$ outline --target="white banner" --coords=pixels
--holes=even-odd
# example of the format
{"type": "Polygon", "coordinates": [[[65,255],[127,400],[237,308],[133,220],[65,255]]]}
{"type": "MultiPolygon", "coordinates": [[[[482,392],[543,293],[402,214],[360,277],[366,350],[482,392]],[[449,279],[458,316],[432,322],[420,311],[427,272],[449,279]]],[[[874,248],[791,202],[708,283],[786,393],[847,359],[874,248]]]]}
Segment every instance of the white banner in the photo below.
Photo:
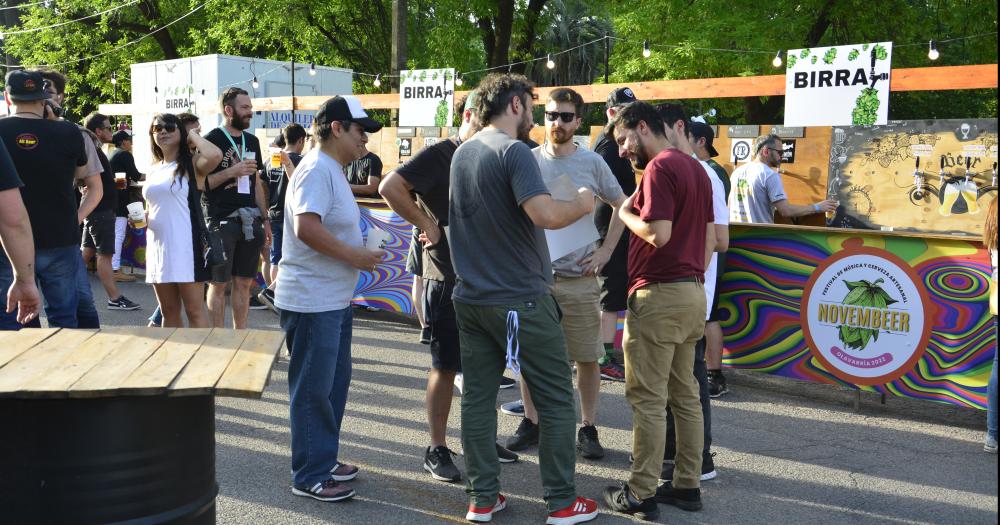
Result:
{"type": "Polygon", "coordinates": [[[430,126],[447,127],[452,126],[453,112],[454,81],[455,75],[453,67],[445,69],[406,70],[400,73],[400,97],[399,126],[430,126]]]}
{"type": "Polygon", "coordinates": [[[885,125],[888,119],[889,90],[892,46],[891,42],[790,50],[786,57],[785,126],[885,125]]]}

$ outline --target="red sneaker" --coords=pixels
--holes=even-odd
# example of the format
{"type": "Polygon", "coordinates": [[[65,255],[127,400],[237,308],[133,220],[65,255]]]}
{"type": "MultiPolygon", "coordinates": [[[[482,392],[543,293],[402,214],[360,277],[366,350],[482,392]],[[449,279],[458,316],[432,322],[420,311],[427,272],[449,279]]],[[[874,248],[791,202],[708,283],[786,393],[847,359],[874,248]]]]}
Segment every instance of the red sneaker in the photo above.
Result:
{"type": "Polygon", "coordinates": [[[596,518],[598,514],[597,503],[593,500],[581,497],[578,497],[574,503],[565,508],[555,512],[550,513],[546,523],[548,525],[571,525],[590,521],[596,518]]]}
{"type": "Polygon", "coordinates": [[[501,493],[498,497],[497,501],[492,507],[478,507],[470,503],[466,518],[469,521],[483,523],[492,521],[493,514],[506,508],[506,499],[501,493]]]}

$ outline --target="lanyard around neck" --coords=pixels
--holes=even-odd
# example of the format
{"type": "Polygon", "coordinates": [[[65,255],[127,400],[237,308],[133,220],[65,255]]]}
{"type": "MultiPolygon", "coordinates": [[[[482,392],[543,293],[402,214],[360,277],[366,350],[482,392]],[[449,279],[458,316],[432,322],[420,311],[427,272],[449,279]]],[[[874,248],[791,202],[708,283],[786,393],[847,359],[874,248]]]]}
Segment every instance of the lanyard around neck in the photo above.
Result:
{"type": "Polygon", "coordinates": [[[242,148],[238,148],[235,142],[229,132],[223,127],[219,127],[218,129],[223,132],[224,136],[229,140],[235,150],[237,150],[238,157],[238,161],[242,161],[246,150],[245,132],[240,135],[242,148]]]}

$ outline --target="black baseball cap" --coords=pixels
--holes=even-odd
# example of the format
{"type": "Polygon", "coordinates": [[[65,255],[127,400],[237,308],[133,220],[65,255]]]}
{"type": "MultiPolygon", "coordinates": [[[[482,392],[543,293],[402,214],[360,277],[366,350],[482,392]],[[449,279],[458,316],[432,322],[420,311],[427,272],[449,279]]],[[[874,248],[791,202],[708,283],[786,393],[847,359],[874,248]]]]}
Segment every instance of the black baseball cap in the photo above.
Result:
{"type": "Polygon", "coordinates": [[[705,146],[710,157],[715,157],[719,155],[718,151],[713,147],[714,133],[712,127],[706,123],[693,121],[688,123],[687,130],[690,135],[696,138],[705,138],[705,146]]]}
{"type": "Polygon", "coordinates": [[[133,133],[128,130],[119,130],[113,134],[112,139],[112,144],[118,145],[127,140],[131,141],[133,137],[133,133]]]}
{"type": "Polygon", "coordinates": [[[624,87],[622,88],[618,88],[610,92],[607,99],[607,108],[609,109],[617,106],[634,102],[638,100],[633,91],[628,87],[624,87]]]}
{"type": "Polygon", "coordinates": [[[336,121],[348,121],[357,123],[362,126],[365,132],[374,133],[381,129],[382,125],[369,117],[363,109],[359,100],[355,96],[347,95],[343,96],[335,96],[322,103],[315,117],[315,123],[319,128],[323,128],[336,121]]]}
{"type": "Polygon", "coordinates": [[[51,98],[51,94],[44,89],[45,80],[39,72],[23,70],[12,70],[7,73],[5,80],[7,92],[11,100],[15,101],[32,101],[45,100],[51,98]]]}

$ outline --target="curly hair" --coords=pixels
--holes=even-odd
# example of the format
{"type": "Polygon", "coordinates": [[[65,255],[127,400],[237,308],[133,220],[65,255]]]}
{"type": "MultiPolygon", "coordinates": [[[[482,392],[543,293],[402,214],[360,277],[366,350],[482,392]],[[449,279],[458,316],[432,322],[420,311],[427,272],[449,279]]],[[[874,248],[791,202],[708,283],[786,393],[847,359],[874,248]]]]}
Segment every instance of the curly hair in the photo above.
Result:
{"type": "MultiPolygon", "coordinates": [[[[516,97],[528,96],[530,100],[534,100],[537,96],[534,92],[534,84],[523,75],[494,73],[485,77],[476,90],[476,97],[474,111],[481,125],[485,127],[495,118],[505,113],[509,104],[516,97]]],[[[532,110],[529,101],[528,111],[532,110]]]]}
{"type": "Polygon", "coordinates": [[[994,198],[991,202],[984,227],[984,243],[988,250],[994,251],[997,250],[998,244],[998,211],[997,198],[994,198]]]}

